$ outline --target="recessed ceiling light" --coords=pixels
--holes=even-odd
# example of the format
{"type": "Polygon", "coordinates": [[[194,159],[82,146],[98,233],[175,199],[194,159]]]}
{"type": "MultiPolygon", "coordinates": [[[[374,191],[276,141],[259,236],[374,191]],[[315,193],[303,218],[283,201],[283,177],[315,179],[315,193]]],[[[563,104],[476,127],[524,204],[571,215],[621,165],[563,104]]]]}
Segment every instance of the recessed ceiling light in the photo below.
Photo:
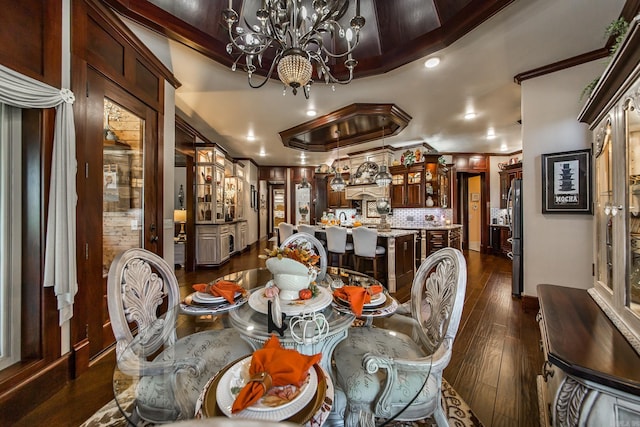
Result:
{"type": "Polygon", "coordinates": [[[489,128],[487,132],[487,139],[494,139],[496,137],[494,128],[489,128]]]}
{"type": "Polygon", "coordinates": [[[428,59],[427,59],[424,64],[426,68],[433,68],[439,65],[440,61],[441,60],[437,57],[433,57],[428,59]]]}
{"type": "Polygon", "coordinates": [[[262,157],[266,156],[266,154],[264,150],[265,149],[261,149],[259,153],[260,156],[262,157]]]}
{"type": "Polygon", "coordinates": [[[255,141],[255,135],[251,134],[248,134],[246,138],[247,138],[248,141],[255,141]]]}
{"type": "Polygon", "coordinates": [[[507,151],[507,147],[506,144],[502,144],[500,148],[500,151],[507,151]]]}
{"type": "Polygon", "coordinates": [[[468,112],[464,115],[464,119],[467,120],[471,120],[475,118],[477,116],[475,112],[468,112]]]}
{"type": "Polygon", "coordinates": [[[317,112],[316,111],[311,109],[312,110],[307,110],[306,115],[312,117],[316,116],[317,112]]]}

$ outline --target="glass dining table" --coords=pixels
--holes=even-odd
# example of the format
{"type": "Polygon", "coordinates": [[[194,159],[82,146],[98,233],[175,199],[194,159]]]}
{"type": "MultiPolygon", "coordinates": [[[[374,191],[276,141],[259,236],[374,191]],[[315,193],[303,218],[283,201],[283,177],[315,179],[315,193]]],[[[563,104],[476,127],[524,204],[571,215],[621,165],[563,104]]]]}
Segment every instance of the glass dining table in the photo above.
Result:
{"type": "MultiPolygon", "coordinates": [[[[333,350],[345,338],[352,327],[393,327],[386,319],[398,309],[399,304],[389,293],[383,292],[384,302],[371,307],[365,307],[359,317],[355,316],[348,304],[333,297],[332,290],[345,285],[371,286],[380,283],[371,277],[351,270],[329,267],[326,276],[317,283],[319,291],[310,303],[302,304],[298,301],[283,305],[282,310],[285,315],[283,324],[286,328],[281,334],[274,323],[269,321],[269,309],[263,289],[272,279],[272,273],[265,268],[250,269],[229,274],[211,281],[225,280],[235,282],[249,292],[231,304],[210,305],[194,301],[195,292],[182,288],[182,304],[167,311],[176,311],[176,335],[178,340],[201,331],[233,328],[255,350],[259,349],[270,336],[276,335],[284,348],[293,348],[306,355],[321,353],[322,357],[317,367],[318,390],[309,403],[292,415],[287,411],[283,420],[311,426],[343,424],[340,413],[345,403],[345,398],[335,383],[333,350]]],[[[137,415],[135,408],[136,395],[139,391],[141,377],[130,369],[122,369],[126,361],[118,361],[113,376],[114,396],[119,409],[130,425],[149,425],[137,415]]],[[[221,397],[216,395],[216,389],[220,390],[220,382],[231,366],[227,366],[207,382],[196,404],[195,418],[202,418],[232,415],[218,406],[221,397]]],[[[144,334],[138,334],[128,347],[135,347],[144,334]]],[[[271,420],[260,414],[257,419],[271,420]]],[[[161,384],[168,383],[168,379],[157,382],[161,384]]],[[[165,316],[161,316],[156,322],[162,322],[165,316]]]]}

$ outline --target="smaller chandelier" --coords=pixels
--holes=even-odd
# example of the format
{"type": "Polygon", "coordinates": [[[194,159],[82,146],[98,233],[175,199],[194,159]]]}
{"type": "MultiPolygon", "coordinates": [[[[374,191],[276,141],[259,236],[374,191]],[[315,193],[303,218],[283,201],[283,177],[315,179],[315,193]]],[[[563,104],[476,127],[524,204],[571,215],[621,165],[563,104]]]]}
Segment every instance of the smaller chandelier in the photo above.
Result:
{"type": "Polygon", "coordinates": [[[385,144],[384,146],[385,129],[383,124],[382,137],[383,160],[383,164],[379,168],[378,173],[375,175],[374,180],[379,187],[385,187],[392,183],[392,177],[388,171],[386,163],[386,156],[384,152],[385,144]]]}
{"type": "Polygon", "coordinates": [[[339,140],[340,130],[335,131],[337,138],[337,167],[334,178],[330,182],[330,186],[333,191],[340,192],[345,190],[346,184],[344,180],[340,171],[340,167],[339,144],[339,140]]]}
{"type": "Polygon", "coordinates": [[[231,0],[228,7],[222,11],[222,18],[227,27],[230,42],[226,47],[227,53],[235,57],[232,67],[233,72],[243,57],[251,88],[260,88],[269,81],[275,69],[286,88],[290,86],[295,96],[299,88],[303,89],[305,96],[308,100],[314,67],[319,80],[324,80],[326,84],[347,84],[353,80],[353,71],[357,64],[352,55],[353,50],[358,46],[360,31],[365,24],[365,18],[360,15],[360,0],[356,0],[355,14],[349,22],[349,28],[344,28],[339,22],[349,10],[350,0],[262,0],[262,7],[256,11],[257,24],[252,24],[244,17],[245,27],[237,25],[241,17],[233,10],[231,0]],[[254,83],[253,76],[258,67],[262,67],[264,55],[267,51],[272,52],[266,56],[273,58],[263,81],[259,83],[254,83]],[[329,66],[334,61],[345,57],[344,66],[349,72],[348,77],[342,80],[334,76],[329,66]]]}

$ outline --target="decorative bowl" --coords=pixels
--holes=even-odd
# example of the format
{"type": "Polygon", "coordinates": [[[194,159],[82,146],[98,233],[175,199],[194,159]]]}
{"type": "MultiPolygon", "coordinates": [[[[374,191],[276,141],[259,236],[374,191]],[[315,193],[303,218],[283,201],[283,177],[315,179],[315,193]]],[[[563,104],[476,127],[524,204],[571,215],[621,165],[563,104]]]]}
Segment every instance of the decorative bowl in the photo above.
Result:
{"type": "Polygon", "coordinates": [[[280,258],[274,257],[266,260],[266,266],[273,275],[273,280],[275,284],[279,289],[279,298],[283,300],[294,300],[299,298],[299,291],[309,287],[310,283],[316,280],[317,272],[314,268],[310,268],[299,262],[289,258],[280,258]]]}

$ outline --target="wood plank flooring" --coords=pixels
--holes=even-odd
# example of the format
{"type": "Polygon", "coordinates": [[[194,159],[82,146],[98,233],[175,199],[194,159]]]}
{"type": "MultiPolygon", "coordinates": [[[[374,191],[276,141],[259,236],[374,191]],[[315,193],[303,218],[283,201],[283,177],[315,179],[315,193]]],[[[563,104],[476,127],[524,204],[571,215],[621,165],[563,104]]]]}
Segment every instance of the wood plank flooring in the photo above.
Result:
{"type": "MultiPolygon", "coordinates": [[[[535,377],[541,369],[543,360],[538,345],[540,337],[534,313],[527,313],[522,310],[521,301],[511,297],[511,263],[506,259],[470,251],[464,253],[468,263],[468,279],[465,303],[461,324],[453,349],[453,358],[443,374],[486,426],[538,426],[538,407],[536,394],[535,377]]],[[[19,421],[16,426],[77,426],[112,398],[111,381],[114,360],[112,351],[96,361],[89,372],[69,384],[60,392],[19,421]]],[[[210,280],[230,272],[261,266],[265,262],[256,256],[270,243],[263,241],[245,253],[235,256],[226,264],[216,269],[203,269],[188,273],[183,270],[175,271],[184,294],[191,284],[210,280]]]]}

